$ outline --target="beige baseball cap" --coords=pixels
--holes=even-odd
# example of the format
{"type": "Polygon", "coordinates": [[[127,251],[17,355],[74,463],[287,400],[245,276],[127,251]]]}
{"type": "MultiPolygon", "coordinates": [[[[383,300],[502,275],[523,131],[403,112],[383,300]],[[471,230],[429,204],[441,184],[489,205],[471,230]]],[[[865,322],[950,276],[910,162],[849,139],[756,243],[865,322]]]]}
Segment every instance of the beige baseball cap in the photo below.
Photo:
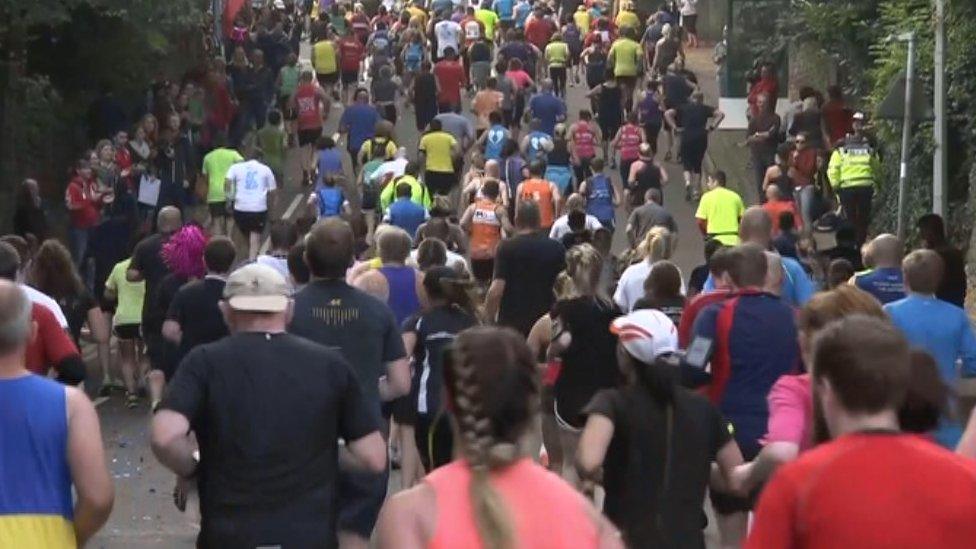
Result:
{"type": "Polygon", "coordinates": [[[284,277],[277,271],[269,266],[253,263],[235,270],[228,278],[224,290],[223,297],[231,308],[238,311],[253,312],[278,313],[287,310],[290,292],[284,277]]]}

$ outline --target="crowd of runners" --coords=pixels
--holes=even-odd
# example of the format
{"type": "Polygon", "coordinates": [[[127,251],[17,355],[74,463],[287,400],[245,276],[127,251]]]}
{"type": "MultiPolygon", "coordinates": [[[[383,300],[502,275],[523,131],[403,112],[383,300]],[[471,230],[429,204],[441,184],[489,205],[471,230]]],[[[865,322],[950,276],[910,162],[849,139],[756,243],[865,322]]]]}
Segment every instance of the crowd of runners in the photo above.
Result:
{"type": "Polygon", "coordinates": [[[806,89],[785,118],[773,110],[779,93],[774,67],[760,61],[750,76],[748,146],[756,181],[730,181],[722,170],[702,175],[708,139],[726,115],[706,102],[696,74],[684,67],[686,51],[699,47],[696,1],[645,3],[416,0],[410,3],[280,2],[230,13],[221,54],[180,82],[157,86],[135,127],[112,127],[75,165],[64,197],[69,216],[67,245],[52,236],[34,180],[20,188],[14,233],[0,237],[0,547],[70,547],[88,542],[110,516],[114,494],[91,393],[121,396],[128,407],[151,409],[150,445],[159,463],[175,474],[174,504],[183,511],[192,492],[200,495],[199,547],[705,547],[705,526],[715,520],[721,547],[970,547],[976,533],[976,431],[957,396],[962,378],[976,376],[976,338],[965,311],[965,263],[936,214],[918,219],[916,250],[889,234],[870,234],[870,204],[880,173],[864,115],[849,109],[839,91],[806,89]],[[681,246],[704,251],[704,262],[686,275],[674,261],[679,225],[662,198],[665,185],[683,185],[701,235],[682,234],[681,246]],[[275,204],[286,185],[301,194],[288,220],[275,204]],[[760,204],[750,206],[734,189],[755,184],[760,204]],[[416,121],[417,141],[396,135],[402,120],[416,121]],[[833,233],[834,246],[818,250],[817,232],[833,233]],[[684,181],[667,181],[669,164],[679,164],[684,181]],[[92,346],[97,361],[86,365],[81,350],[92,346]]]}

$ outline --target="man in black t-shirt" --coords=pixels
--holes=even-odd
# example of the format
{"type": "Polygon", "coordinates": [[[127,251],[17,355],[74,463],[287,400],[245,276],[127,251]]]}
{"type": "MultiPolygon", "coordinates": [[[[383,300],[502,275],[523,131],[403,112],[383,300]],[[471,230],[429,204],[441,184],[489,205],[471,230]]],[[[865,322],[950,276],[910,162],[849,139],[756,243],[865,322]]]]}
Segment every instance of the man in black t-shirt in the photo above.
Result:
{"type": "Polygon", "coordinates": [[[208,242],[204,251],[204,259],[207,269],[207,274],[203,279],[190,282],[179,289],[170,304],[162,330],[164,337],[179,346],[174,360],[176,365],[196,346],[218,340],[229,334],[219,306],[225,286],[226,279],[237,253],[230,238],[219,236],[213,238],[208,242]]]}
{"type": "MultiPolygon", "coordinates": [[[[381,403],[409,393],[411,382],[409,364],[394,315],[386,304],[346,283],[346,271],[352,264],[354,255],[354,237],[349,224],[338,218],[328,218],[317,223],[306,237],[305,259],[313,280],[295,295],[294,316],[289,327],[290,332],[340,351],[352,367],[358,378],[363,396],[371,414],[379,422],[381,403]]],[[[343,469],[340,474],[338,496],[340,537],[351,536],[353,541],[368,542],[386,494],[388,477],[387,470],[378,475],[343,469]]]]}
{"type": "Polygon", "coordinates": [[[486,296],[485,315],[488,320],[496,320],[501,325],[511,327],[527,336],[533,325],[551,307],[554,298],[552,289],[558,273],[565,268],[565,247],[540,232],[540,213],[537,203],[529,201],[519,204],[516,219],[517,236],[500,243],[497,251],[493,279],[486,296]]]}
{"type": "Polygon", "coordinates": [[[216,342],[199,346],[187,354],[152,422],[151,444],[158,461],[184,479],[198,478],[202,519],[198,547],[336,547],[336,502],[339,437],[352,457],[368,470],[381,472],[386,466],[386,448],[373,413],[348,362],[336,351],[284,332],[292,308],[284,278],[270,267],[251,263],[229,275],[220,307],[232,334],[216,342]],[[193,435],[199,443],[199,457],[195,457],[193,435]]]}
{"type": "Polygon", "coordinates": [[[742,456],[730,432],[727,422],[706,398],[676,385],[674,374],[669,370],[679,368],[672,358],[678,347],[676,328],[660,310],[644,309],[616,318],[609,329],[618,336],[618,359],[630,382],[627,386],[602,390],[595,395],[584,411],[588,416],[578,447],[577,461],[580,478],[591,479],[602,467],[605,492],[604,513],[621,529],[627,547],[705,547],[703,529],[707,522],[702,509],[713,461],[717,462],[727,483],[735,466],[742,463],[742,456]]]}
{"type": "Polygon", "coordinates": [[[151,403],[154,407],[159,401],[165,381],[164,369],[166,343],[162,336],[162,326],[165,319],[166,311],[153,306],[158,300],[158,292],[161,281],[171,272],[161,257],[162,246],[182,227],[182,215],[179,209],[172,206],[166,206],[159,211],[157,218],[157,232],[139,242],[133,252],[132,258],[126,277],[129,282],[145,281],[146,288],[143,307],[141,331],[146,345],[146,354],[150,362],[149,386],[151,403]]]}

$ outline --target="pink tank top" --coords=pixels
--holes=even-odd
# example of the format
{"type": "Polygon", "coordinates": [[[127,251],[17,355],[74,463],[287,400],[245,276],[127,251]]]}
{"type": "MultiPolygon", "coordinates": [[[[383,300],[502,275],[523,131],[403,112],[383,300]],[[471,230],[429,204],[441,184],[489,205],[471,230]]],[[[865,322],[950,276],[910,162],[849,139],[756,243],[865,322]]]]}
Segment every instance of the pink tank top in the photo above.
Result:
{"type": "Polygon", "coordinates": [[[595,157],[595,135],[591,128],[585,124],[578,123],[574,126],[573,135],[574,146],[577,157],[585,159],[595,157]]]}
{"type": "MultiPolygon", "coordinates": [[[[577,548],[582,549],[598,547],[598,533],[596,524],[587,511],[584,498],[562,479],[528,459],[523,459],[504,469],[491,474],[490,482],[505,502],[508,517],[512,522],[517,548],[577,548]]],[[[424,480],[435,490],[437,505],[437,521],[433,537],[428,545],[429,549],[475,549],[483,547],[474,519],[469,492],[471,473],[465,461],[457,460],[430,473],[424,480]]]]}
{"type": "Polygon", "coordinates": [[[618,146],[620,154],[620,159],[624,161],[637,159],[639,155],[639,148],[642,140],[639,126],[628,124],[622,127],[620,137],[618,141],[618,146]]]}

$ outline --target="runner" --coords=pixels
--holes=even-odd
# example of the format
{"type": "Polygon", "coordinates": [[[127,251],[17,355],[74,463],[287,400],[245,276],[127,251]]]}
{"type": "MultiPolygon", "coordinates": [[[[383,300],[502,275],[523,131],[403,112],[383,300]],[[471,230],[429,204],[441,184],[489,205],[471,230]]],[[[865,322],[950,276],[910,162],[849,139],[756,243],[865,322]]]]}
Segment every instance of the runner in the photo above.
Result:
{"type": "Polygon", "coordinates": [[[324,122],[331,108],[331,103],[324,89],[313,84],[311,71],[304,70],[300,76],[298,87],[292,99],[291,108],[295,111],[297,119],[298,144],[302,149],[301,158],[302,176],[302,184],[309,187],[315,179],[316,155],[314,147],[322,136],[324,122]]]}
{"type": "Polygon", "coordinates": [[[903,273],[903,244],[892,234],[882,234],[866,244],[863,253],[868,270],[856,274],[851,281],[856,286],[874,296],[880,303],[885,304],[899,300],[905,297],[905,291],[903,273]]]}
{"type": "Polygon", "coordinates": [[[464,68],[457,56],[457,49],[449,44],[443,51],[443,57],[434,65],[433,72],[436,79],[438,92],[437,97],[439,113],[451,111],[461,113],[461,89],[467,86],[467,76],[464,68]]]}
{"type": "Polygon", "coordinates": [[[509,221],[506,208],[499,201],[499,186],[497,180],[487,179],[480,189],[481,196],[475,199],[475,202],[467,207],[460,220],[460,225],[468,235],[470,243],[470,252],[472,273],[476,281],[486,287],[491,280],[498,246],[504,235],[514,234],[514,229],[509,221]]]}
{"type": "Polygon", "coordinates": [[[586,212],[599,220],[602,226],[612,232],[614,230],[616,214],[615,209],[620,203],[622,192],[604,172],[603,159],[595,158],[591,165],[592,176],[580,184],[579,192],[586,200],[586,212]]]}
{"type": "Polygon", "coordinates": [[[624,112],[630,112],[633,105],[633,95],[636,89],[636,82],[643,70],[642,49],[635,39],[637,35],[634,28],[626,26],[620,30],[621,37],[613,42],[608,53],[608,66],[612,68],[614,77],[621,90],[623,100],[622,105],[624,112]]]}
{"type": "Polygon", "coordinates": [[[337,54],[338,50],[333,31],[327,26],[325,31],[313,45],[311,52],[311,62],[316,74],[316,78],[320,86],[326,94],[338,100],[338,93],[335,87],[339,81],[339,68],[337,62],[337,54]]]}
{"type": "Polygon", "coordinates": [[[648,143],[648,137],[638,123],[638,115],[636,111],[631,111],[626,117],[624,124],[611,139],[610,168],[615,167],[613,152],[619,152],[621,181],[625,181],[629,179],[631,165],[637,160],[641,143],[648,143]]]}
{"type": "Polygon", "coordinates": [[[534,380],[535,362],[524,342],[514,333],[493,328],[468,329],[458,336],[444,362],[449,407],[458,419],[463,460],[455,461],[435,471],[420,485],[393,497],[384,509],[378,529],[378,545],[384,549],[405,545],[459,547],[555,544],[559,546],[615,548],[622,546],[615,530],[591,508],[589,503],[567,485],[528,459],[518,457],[517,444],[533,420],[538,390],[534,380]],[[548,526],[556,516],[566,527],[554,530],[548,526]],[[532,519],[513,521],[512,517],[528,517],[532,519]]]}
{"type": "Polygon", "coordinates": [[[261,243],[261,239],[269,213],[273,210],[278,186],[269,167],[262,163],[263,153],[260,149],[253,149],[247,161],[233,165],[227,173],[226,181],[227,191],[232,198],[235,225],[248,242],[248,259],[253,260],[257,257],[261,243]]]}
{"type": "Polygon", "coordinates": [[[458,177],[455,171],[455,159],[461,155],[461,149],[459,144],[453,136],[442,129],[441,121],[436,118],[429,123],[430,130],[421,137],[418,147],[420,162],[424,167],[424,180],[433,195],[450,195],[458,185],[458,177]]]}
{"type": "Polygon", "coordinates": [[[702,163],[707,146],[708,134],[720,125],[725,116],[723,112],[713,107],[703,104],[704,95],[699,88],[692,93],[690,102],[675,109],[670,109],[665,113],[665,117],[672,129],[681,135],[681,142],[680,149],[685,181],[686,200],[698,200],[701,195],[701,181],[702,163]]]}
{"type": "Polygon", "coordinates": [[[365,56],[365,37],[361,41],[350,28],[337,42],[342,92],[342,100],[344,104],[350,104],[351,93],[358,81],[362,62],[365,56]]]}
{"type": "Polygon", "coordinates": [[[659,226],[649,229],[644,238],[634,249],[634,262],[622,273],[613,297],[616,304],[625,314],[633,310],[637,302],[644,294],[644,283],[652,268],[659,261],[671,259],[674,252],[675,238],[666,227],[659,226]]]}
{"type": "Polygon", "coordinates": [[[364,143],[374,137],[377,123],[381,121],[381,116],[375,107],[369,103],[369,94],[366,88],[359,87],[353,92],[354,103],[348,105],[344,111],[339,121],[339,133],[346,135],[346,147],[352,161],[352,165],[354,172],[359,168],[360,152],[364,143]]]}
{"type": "Polygon", "coordinates": [[[545,168],[545,162],[541,160],[535,160],[529,163],[529,178],[521,183],[516,191],[517,199],[516,208],[521,211],[520,205],[524,202],[533,202],[538,206],[540,228],[549,231],[554,221],[560,214],[561,197],[558,189],[554,183],[543,179],[545,168]]]}
{"type": "Polygon", "coordinates": [[[663,196],[663,187],[668,183],[668,173],[654,158],[654,151],[648,143],[641,143],[638,148],[638,156],[630,165],[627,180],[627,186],[628,204],[630,208],[637,208],[643,205],[647,192],[654,190],[658,190],[658,196],[663,196]]]}

